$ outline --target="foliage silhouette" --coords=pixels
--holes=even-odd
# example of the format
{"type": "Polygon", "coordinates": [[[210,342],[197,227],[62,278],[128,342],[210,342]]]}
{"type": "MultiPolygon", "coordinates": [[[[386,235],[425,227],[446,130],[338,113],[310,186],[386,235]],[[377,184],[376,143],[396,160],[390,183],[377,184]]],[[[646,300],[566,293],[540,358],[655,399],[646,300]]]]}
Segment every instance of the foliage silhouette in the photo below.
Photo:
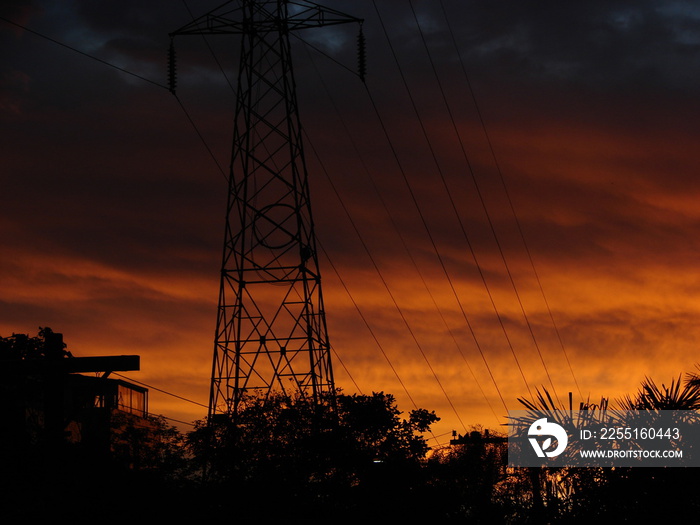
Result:
{"type": "Polygon", "coordinates": [[[62,340],[59,334],[54,333],[50,327],[39,327],[38,335],[31,337],[25,334],[20,334],[14,333],[10,336],[6,337],[0,337],[0,361],[5,360],[28,360],[48,358],[72,357],[71,353],[65,350],[67,345],[62,340]]]}
{"type": "Polygon", "coordinates": [[[619,407],[623,410],[645,410],[649,411],[668,410],[700,410],[700,381],[689,377],[684,384],[680,375],[677,380],[672,380],[668,388],[664,383],[659,387],[651,378],[647,377],[643,381],[639,390],[634,397],[626,396],[619,401],[619,407]]]}
{"type": "MultiPolygon", "coordinates": [[[[393,396],[379,392],[368,395],[337,394],[335,402],[317,406],[302,397],[288,399],[280,395],[247,397],[235,425],[227,416],[197,423],[194,431],[184,437],[161,418],[151,419],[148,430],[125,417],[112,445],[130,464],[92,462],[75,447],[65,455],[59,469],[50,476],[36,454],[26,456],[5,495],[9,503],[3,514],[11,521],[28,522],[57,517],[57,509],[67,516],[78,504],[87,517],[108,508],[114,523],[133,517],[129,498],[146,498],[149,504],[139,511],[144,520],[170,521],[228,519],[234,512],[237,520],[326,522],[329,515],[364,523],[432,520],[442,523],[532,523],[649,522],[697,515],[700,505],[694,470],[685,468],[508,468],[506,443],[475,439],[462,445],[430,451],[423,435],[438,419],[435,413],[421,408],[402,415],[393,396]],[[197,475],[206,467],[205,481],[197,475]],[[122,498],[126,487],[130,497],[122,498]]],[[[694,373],[660,384],[646,377],[637,392],[609,403],[605,397],[595,404],[589,400],[578,404],[578,411],[594,414],[604,409],[646,411],[683,410],[696,415],[700,412],[700,375],[694,373]]],[[[0,339],[0,360],[26,360],[69,356],[64,345],[55,353],[46,350],[48,329],[41,329],[36,337],[17,335],[0,339]]],[[[577,424],[544,387],[532,399],[520,398],[520,403],[533,417],[547,414],[562,425],[577,424]]],[[[18,455],[6,444],[3,459],[18,455]]],[[[488,435],[475,427],[475,436],[488,435]]],[[[532,418],[518,422],[526,426],[532,418]]]]}
{"type": "MultiPolygon", "coordinates": [[[[509,492],[514,498],[517,493],[525,504],[520,512],[511,517],[516,522],[528,522],[532,520],[554,523],[590,523],[592,519],[607,522],[645,522],[687,517],[700,511],[700,499],[694,490],[695,478],[690,468],[615,467],[520,469],[522,477],[510,487],[509,492]],[[530,480],[530,497],[526,493],[528,476],[530,480]]],[[[610,410],[614,414],[620,411],[636,411],[651,412],[652,417],[660,411],[683,411],[685,420],[679,424],[697,423],[700,406],[700,376],[688,374],[684,383],[680,377],[660,386],[650,378],[645,378],[636,394],[625,396],[615,402],[612,410],[606,398],[602,398],[600,404],[592,405],[587,402],[580,405],[581,410],[610,410]]],[[[547,414],[555,421],[565,426],[576,423],[568,417],[568,411],[555,404],[544,387],[533,400],[519,399],[522,405],[532,413],[530,417],[516,423],[523,425],[547,414]]],[[[677,444],[688,452],[697,447],[692,443],[677,444]]]]}
{"type": "Polygon", "coordinates": [[[420,485],[422,474],[421,466],[429,447],[422,435],[438,418],[434,413],[423,409],[414,410],[403,420],[393,396],[379,392],[368,395],[337,395],[334,403],[315,405],[308,399],[300,396],[290,399],[280,394],[247,397],[235,421],[225,415],[208,423],[201,420],[188,438],[193,455],[207,471],[207,478],[211,490],[234,490],[249,504],[245,507],[253,512],[257,505],[264,505],[268,516],[284,508],[341,510],[347,513],[361,513],[372,507],[375,514],[396,515],[396,501],[386,495],[393,493],[402,498],[406,511],[418,503],[404,497],[420,485]],[[277,501],[281,508],[265,506],[266,501],[277,501]]]}
{"type": "Polygon", "coordinates": [[[501,498],[502,493],[501,488],[506,485],[511,475],[507,470],[507,445],[504,434],[484,429],[476,425],[470,433],[470,439],[463,439],[461,444],[445,447],[434,451],[427,463],[427,476],[433,492],[429,495],[434,505],[434,514],[433,519],[438,518],[443,522],[496,523],[503,522],[504,510],[510,503],[501,498]]]}

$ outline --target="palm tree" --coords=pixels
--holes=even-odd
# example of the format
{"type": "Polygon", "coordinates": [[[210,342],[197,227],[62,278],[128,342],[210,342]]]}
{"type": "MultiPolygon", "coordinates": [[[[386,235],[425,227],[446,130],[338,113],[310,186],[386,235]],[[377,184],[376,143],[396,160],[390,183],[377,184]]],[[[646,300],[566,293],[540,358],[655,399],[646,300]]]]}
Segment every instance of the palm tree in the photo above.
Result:
{"type": "Polygon", "coordinates": [[[684,410],[691,411],[700,410],[700,377],[696,374],[688,374],[687,380],[683,383],[680,375],[677,380],[672,380],[668,388],[664,383],[659,387],[651,378],[646,377],[637,393],[633,398],[628,395],[618,401],[620,409],[632,411],[636,410],[655,411],[665,410],[670,411],[677,411],[684,410]]]}
{"type": "MultiPolygon", "coordinates": [[[[541,521],[572,515],[577,507],[578,494],[597,482],[600,469],[573,469],[566,467],[522,468],[520,486],[528,494],[522,499],[531,501],[531,518],[541,521]]],[[[579,402],[576,410],[570,393],[568,409],[556,402],[546,387],[537,390],[533,399],[518,398],[519,403],[525,408],[525,413],[510,417],[511,437],[518,436],[521,446],[528,446],[526,435],[532,423],[542,418],[560,425],[571,435],[599,419],[601,412],[608,410],[608,398],[601,397],[599,403],[592,403],[589,399],[579,402]]],[[[560,458],[565,457],[567,462],[574,464],[577,459],[577,450],[569,445],[560,458]]]]}
{"type": "MultiPolygon", "coordinates": [[[[688,494],[688,469],[582,468],[548,468],[522,470],[529,482],[521,483],[531,489],[532,513],[543,512],[553,518],[607,519],[614,515],[622,517],[634,515],[641,517],[654,515],[658,506],[649,503],[659,501],[652,494],[664,492],[668,498],[685,494],[689,505],[698,505],[698,499],[688,494]]],[[[511,419],[511,425],[525,434],[530,424],[543,416],[567,429],[582,428],[581,423],[592,422],[615,422],[623,427],[634,426],[633,419],[640,418],[639,425],[650,426],[650,420],[667,421],[668,411],[673,411],[683,436],[700,422],[700,373],[689,373],[685,379],[681,376],[667,384],[659,385],[649,377],[645,378],[636,394],[626,396],[609,405],[607,398],[602,398],[599,404],[581,402],[575,413],[570,399],[568,410],[555,401],[546,388],[538,389],[533,399],[518,398],[527,411],[524,415],[511,419]]],[[[688,432],[687,437],[671,445],[692,455],[695,441],[693,432],[688,432]]],[[[565,454],[576,454],[570,443],[565,454]]]]}

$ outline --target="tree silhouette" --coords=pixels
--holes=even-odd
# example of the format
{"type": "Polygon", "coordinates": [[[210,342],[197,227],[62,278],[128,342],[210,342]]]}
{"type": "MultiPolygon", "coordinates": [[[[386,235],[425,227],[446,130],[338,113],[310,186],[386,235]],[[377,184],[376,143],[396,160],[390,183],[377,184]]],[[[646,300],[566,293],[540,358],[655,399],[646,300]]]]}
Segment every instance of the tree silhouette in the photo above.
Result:
{"type": "Polygon", "coordinates": [[[0,361],[29,360],[48,358],[54,358],[71,357],[71,353],[65,350],[66,346],[62,339],[61,335],[54,332],[48,327],[39,327],[38,335],[31,337],[26,334],[18,334],[14,333],[10,336],[6,337],[0,337],[0,361]]]}
{"type": "MultiPolygon", "coordinates": [[[[429,448],[422,435],[438,418],[434,413],[423,409],[414,410],[403,419],[392,395],[379,392],[368,395],[337,395],[334,403],[315,405],[309,399],[301,397],[288,398],[280,394],[273,394],[267,397],[251,396],[245,399],[235,423],[226,416],[207,422],[200,421],[188,438],[194,456],[206,467],[210,490],[234,491],[247,504],[243,506],[254,515],[262,505],[269,519],[276,511],[285,514],[284,509],[323,509],[352,513],[364,511],[371,507],[375,516],[386,511],[387,517],[396,515],[395,499],[388,495],[407,494],[422,483],[421,465],[429,448]],[[277,508],[265,505],[269,501],[277,501],[277,508]]],[[[419,501],[406,500],[406,509],[414,507],[419,501]]]]}
{"type": "MultiPolygon", "coordinates": [[[[588,523],[592,520],[642,522],[682,517],[695,513],[700,509],[700,501],[694,489],[694,476],[689,468],[660,468],[639,466],[635,467],[588,467],[521,469],[522,478],[509,488],[511,495],[521,493],[526,504],[517,519],[569,523],[588,523]],[[527,497],[527,477],[531,481],[532,499],[527,497]]],[[[581,403],[580,408],[595,417],[595,410],[609,410],[617,424],[624,426],[634,421],[637,416],[628,414],[638,412],[647,424],[664,411],[680,411],[678,425],[697,426],[700,407],[700,378],[695,374],[688,374],[684,383],[681,375],[669,383],[658,385],[653,379],[646,377],[635,394],[622,397],[610,406],[606,398],[601,398],[600,404],[581,403]]],[[[567,428],[581,424],[573,419],[571,413],[555,403],[545,387],[532,400],[518,399],[530,413],[515,423],[524,426],[544,415],[567,428]]],[[[696,434],[688,432],[692,439],[672,444],[675,448],[684,450],[684,454],[692,454],[697,447],[692,438],[696,434]]]]}

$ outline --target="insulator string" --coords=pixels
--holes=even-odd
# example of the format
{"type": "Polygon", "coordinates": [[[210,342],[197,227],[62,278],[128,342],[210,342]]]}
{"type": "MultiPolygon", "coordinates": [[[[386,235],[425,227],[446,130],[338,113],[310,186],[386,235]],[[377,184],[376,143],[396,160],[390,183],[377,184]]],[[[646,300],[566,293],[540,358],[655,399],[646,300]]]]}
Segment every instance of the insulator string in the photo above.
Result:
{"type": "Polygon", "coordinates": [[[357,55],[358,61],[358,73],[361,80],[365,83],[366,67],[366,44],[364,35],[362,29],[362,25],[360,25],[357,41],[358,45],[357,55]]]}
{"type": "Polygon", "coordinates": [[[171,38],[168,54],[168,85],[169,91],[174,95],[176,91],[177,79],[177,72],[176,57],[173,39],[171,38]]]}

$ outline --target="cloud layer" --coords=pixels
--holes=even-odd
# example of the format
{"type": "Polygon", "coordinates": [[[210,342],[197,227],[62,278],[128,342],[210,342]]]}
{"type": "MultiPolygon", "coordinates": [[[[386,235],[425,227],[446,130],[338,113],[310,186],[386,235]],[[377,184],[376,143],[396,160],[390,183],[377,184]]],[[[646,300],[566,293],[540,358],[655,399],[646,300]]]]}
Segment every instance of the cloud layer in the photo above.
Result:
{"type": "MultiPolygon", "coordinates": [[[[331,261],[321,258],[326,306],[338,387],[395,393],[404,411],[419,406],[436,410],[443,419],[435,434],[476,424],[497,426],[507,408],[519,408],[516,399],[543,385],[565,398],[617,396],[634,391],[646,374],[662,382],[694,368],[698,327],[698,156],[696,152],[700,47],[700,9],[688,2],[477,3],[478,2],[327,2],[332,7],[362,18],[368,53],[367,90],[355,75],[317,50],[354,69],[355,28],[331,28],[300,35],[312,48],[293,38],[296,75],[318,239],[331,261]]],[[[184,5],[161,2],[40,2],[7,4],[0,15],[139,76],[130,75],[0,20],[0,112],[3,129],[0,288],[0,336],[49,326],[63,333],[74,355],[130,353],[142,355],[142,370],[133,378],[207,404],[227,181],[189,122],[191,118],[224,172],[229,162],[237,56],[236,37],[209,38],[216,60],[200,37],[176,38],[180,74],[178,94],[185,109],[164,89],[168,33],[192,20],[184,5]]],[[[151,409],[187,421],[204,416],[204,409],[153,390],[151,409]]],[[[197,16],[216,4],[190,1],[186,5],[197,16]]]]}

